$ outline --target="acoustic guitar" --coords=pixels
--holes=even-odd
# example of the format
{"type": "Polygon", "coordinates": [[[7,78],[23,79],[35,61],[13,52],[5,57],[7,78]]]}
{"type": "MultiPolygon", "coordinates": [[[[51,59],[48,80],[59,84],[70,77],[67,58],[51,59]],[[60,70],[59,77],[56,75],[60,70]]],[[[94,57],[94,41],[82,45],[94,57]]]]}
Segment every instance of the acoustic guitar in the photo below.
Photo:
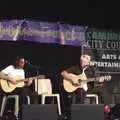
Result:
{"type": "Polygon", "coordinates": [[[70,93],[73,92],[79,88],[81,88],[86,89],[84,87],[86,86],[84,85],[88,83],[86,82],[99,81],[102,77],[102,80],[106,81],[110,81],[111,80],[111,76],[110,75],[98,77],[92,78],[87,78],[85,74],[76,75],[72,74],[71,73],[71,77],[72,81],[65,79],[63,79],[63,86],[65,90],[65,91],[70,93]]]}
{"type": "Polygon", "coordinates": [[[0,86],[3,91],[7,93],[10,93],[16,89],[14,88],[20,87],[24,87],[25,86],[25,82],[29,81],[29,79],[33,80],[39,78],[43,78],[43,76],[39,75],[41,76],[37,76],[24,79],[20,79],[20,77],[16,76],[18,77],[15,77],[16,82],[17,80],[17,84],[13,84],[9,81],[4,79],[0,79],[0,86]]]}

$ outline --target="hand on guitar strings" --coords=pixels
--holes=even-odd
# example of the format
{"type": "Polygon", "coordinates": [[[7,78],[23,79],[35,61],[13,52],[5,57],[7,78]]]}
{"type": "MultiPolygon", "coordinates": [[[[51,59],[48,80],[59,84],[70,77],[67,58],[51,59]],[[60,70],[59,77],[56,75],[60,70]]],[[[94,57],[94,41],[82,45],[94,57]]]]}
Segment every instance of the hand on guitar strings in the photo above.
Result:
{"type": "Polygon", "coordinates": [[[15,79],[11,78],[9,78],[9,81],[13,84],[17,84],[17,81],[15,79]]]}
{"type": "Polygon", "coordinates": [[[72,80],[72,85],[77,86],[81,85],[80,84],[79,82],[73,81],[72,80]]]}

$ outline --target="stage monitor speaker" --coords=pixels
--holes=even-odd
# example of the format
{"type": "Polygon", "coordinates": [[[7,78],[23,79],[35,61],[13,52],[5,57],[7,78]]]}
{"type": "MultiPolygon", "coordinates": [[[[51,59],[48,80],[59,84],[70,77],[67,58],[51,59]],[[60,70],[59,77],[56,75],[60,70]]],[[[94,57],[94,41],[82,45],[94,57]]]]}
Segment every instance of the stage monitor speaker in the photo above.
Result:
{"type": "Polygon", "coordinates": [[[73,104],[72,107],[71,112],[71,116],[72,120],[104,120],[104,105],[100,104],[96,105],[97,104],[87,104],[89,105],[85,104],[87,105],[84,104],[79,105],[81,104],[75,104],[77,105],[73,104]]]}
{"type": "Polygon", "coordinates": [[[34,105],[23,105],[23,107],[22,116],[23,120],[57,120],[58,119],[57,106],[52,104],[46,104],[44,105],[38,104],[34,105]]]}

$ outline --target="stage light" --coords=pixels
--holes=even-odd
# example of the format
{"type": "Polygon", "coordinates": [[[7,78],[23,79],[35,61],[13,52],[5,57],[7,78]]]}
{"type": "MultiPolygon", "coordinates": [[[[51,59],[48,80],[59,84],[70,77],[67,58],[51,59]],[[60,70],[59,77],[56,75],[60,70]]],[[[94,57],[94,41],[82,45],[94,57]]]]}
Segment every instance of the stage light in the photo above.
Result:
{"type": "Polygon", "coordinates": [[[111,106],[109,105],[104,105],[104,112],[107,114],[111,112],[111,106]]]}

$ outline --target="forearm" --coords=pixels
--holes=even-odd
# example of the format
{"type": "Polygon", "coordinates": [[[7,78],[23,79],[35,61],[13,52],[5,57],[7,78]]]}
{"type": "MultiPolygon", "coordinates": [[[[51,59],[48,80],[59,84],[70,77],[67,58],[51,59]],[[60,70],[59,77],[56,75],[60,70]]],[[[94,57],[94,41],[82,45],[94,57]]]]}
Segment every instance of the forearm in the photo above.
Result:
{"type": "Polygon", "coordinates": [[[67,71],[64,71],[60,74],[64,77],[63,78],[71,82],[73,82],[72,76],[74,75],[74,74],[66,72],[67,71]]]}
{"type": "Polygon", "coordinates": [[[7,75],[1,72],[0,73],[0,79],[1,79],[9,80],[10,82],[10,77],[7,75]]]}

